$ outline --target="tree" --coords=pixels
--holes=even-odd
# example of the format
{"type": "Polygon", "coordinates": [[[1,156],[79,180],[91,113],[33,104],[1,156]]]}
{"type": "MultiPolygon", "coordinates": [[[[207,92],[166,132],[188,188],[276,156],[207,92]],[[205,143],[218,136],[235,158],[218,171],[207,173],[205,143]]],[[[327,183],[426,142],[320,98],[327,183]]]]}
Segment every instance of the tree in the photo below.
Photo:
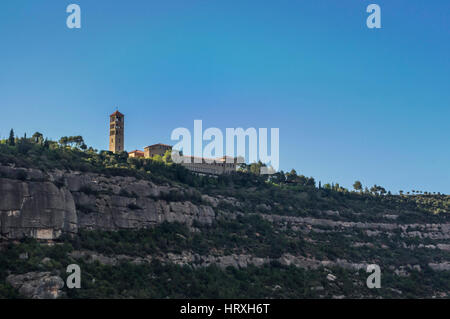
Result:
{"type": "Polygon", "coordinates": [[[62,146],[66,146],[68,145],[73,146],[74,143],[75,145],[75,146],[80,148],[81,147],[85,144],[82,136],[71,136],[69,137],[65,136],[60,138],[59,142],[62,146]]]}
{"type": "Polygon", "coordinates": [[[381,186],[379,186],[375,184],[374,186],[370,188],[370,192],[374,194],[375,195],[385,195],[387,192],[385,188],[381,186]]]}
{"type": "Polygon", "coordinates": [[[25,137],[20,139],[19,139],[17,143],[17,149],[19,153],[24,154],[28,154],[29,151],[33,148],[33,144],[30,140],[25,137]]]}
{"type": "Polygon", "coordinates": [[[11,128],[8,140],[8,144],[11,146],[15,146],[15,140],[13,128],[12,130],[11,128]]]}
{"type": "Polygon", "coordinates": [[[60,138],[59,143],[63,146],[67,146],[68,142],[68,137],[66,136],[64,136],[60,138]]]}
{"type": "Polygon", "coordinates": [[[363,188],[362,183],[359,181],[355,181],[353,185],[353,187],[356,191],[360,191],[361,192],[363,188]]]}
{"type": "Polygon", "coordinates": [[[286,175],[286,182],[291,183],[295,182],[297,178],[297,173],[295,169],[293,169],[288,173],[286,175]]]}
{"type": "Polygon", "coordinates": [[[37,144],[41,144],[42,145],[44,141],[43,134],[42,134],[39,132],[35,132],[32,136],[32,142],[37,144]]]}
{"type": "Polygon", "coordinates": [[[71,144],[75,144],[76,147],[80,147],[83,143],[84,145],[84,141],[82,136],[73,136],[69,138],[71,144]]]}
{"type": "Polygon", "coordinates": [[[275,172],[277,173],[271,175],[270,178],[270,179],[273,183],[280,184],[285,183],[286,179],[285,173],[282,171],[278,172],[275,172]]]}
{"type": "Polygon", "coordinates": [[[245,163],[240,163],[239,166],[238,171],[248,173],[249,171],[249,165],[248,165],[245,163]]]}
{"type": "Polygon", "coordinates": [[[262,167],[266,167],[266,165],[260,161],[256,162],[258,163],[254,163],[250,164],[250,173],[252,173],[256,175],[260,175],[260,172],[262,167]]]}
{"type": "Polygon", "coordinates": [[[122,163],[126,163],[128,158],[128,153],[125,151],[121,151],[120,153],[116,154],[116,157],[118,161],[122,163]]]}
{"type": "Polygon", "coordinates": [[[313,177],[309,177],[308,179],[307,177],[306,184],[304,185],[315,188],[316,184],[315,179],[313,177]]]}
{"type": "Polygon", "coordinates": [[[171,153],[171,150],[167,150],[164,154],[162,158],[162,159],[165,163],[169,163],[172,162],[171,155],[172,151],[171,153]]]}
{"type": "Polygon", "coordinates": [[[49,149],[50,143],[47,138],[44,140],[43,146],[45,149],[49,149]]]}

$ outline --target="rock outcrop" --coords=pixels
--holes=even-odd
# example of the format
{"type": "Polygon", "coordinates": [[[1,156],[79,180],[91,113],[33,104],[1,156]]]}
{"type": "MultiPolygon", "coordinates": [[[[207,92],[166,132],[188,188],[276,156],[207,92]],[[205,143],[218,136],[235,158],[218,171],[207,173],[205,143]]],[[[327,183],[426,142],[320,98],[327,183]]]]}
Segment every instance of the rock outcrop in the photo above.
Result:
{"type": "Polygon", "coordinates": [[[189,191],[174,187],[156,185],[148,181],[139,180],[131,177],[106,177],[99,174],[57,171],[45,174],[37,170],[0,166],[0,233],[0,237],[8,239],[18,239],[26,237],[47,240],[56,239],[64,233],[72,234],[77,233],[78,229],[93,229],[110,230],[144,228],[166,221],[184,223],[190,226],[196,221],[202,224],[211,224],[215,217],[214,209],[206,200],[205,204],[197,205],[188,200],[173,202],[168,202],[160,197],[171,192],[177,192],[183,194],[189,200],[189,191]]]}
{"type": "Polygon", "coordinates": [[[0,232],[1,236],[9,239],[14,239],[26,237],[31,237],[41,239],[53,239],[58,237],[64,232],[72,233],[77,231],[77,217],[74,200],[70,192],[64,188],[59,189],[52,182],[44,182],[24,181],[2,178],[0,181],[0,232]]]}
{"type": "Polygon", "coordinates": [[[9,275],[6,280],[8,283],[19,291],[19,293],[25,297],[33,299],[55,299],[59,298],[63,296],[63,292],[61,290],[64,286],[64,281],[58,276],[53,275],[49,272],[31,272],[26,274],[16,275],[9,275]]]}

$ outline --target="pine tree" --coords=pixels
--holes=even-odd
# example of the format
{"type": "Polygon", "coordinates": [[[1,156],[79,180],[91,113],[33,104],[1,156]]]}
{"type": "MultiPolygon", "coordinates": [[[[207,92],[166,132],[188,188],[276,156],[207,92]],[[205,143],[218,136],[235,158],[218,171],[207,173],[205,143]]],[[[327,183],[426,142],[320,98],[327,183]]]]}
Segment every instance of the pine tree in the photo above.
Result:
{"type": "Polygon", "coordinates": [[[8,140],[8,144],[11,146],[15,146],[15,141],[14,132],[12,128],[10,131],[10,134],[8,140]]]}

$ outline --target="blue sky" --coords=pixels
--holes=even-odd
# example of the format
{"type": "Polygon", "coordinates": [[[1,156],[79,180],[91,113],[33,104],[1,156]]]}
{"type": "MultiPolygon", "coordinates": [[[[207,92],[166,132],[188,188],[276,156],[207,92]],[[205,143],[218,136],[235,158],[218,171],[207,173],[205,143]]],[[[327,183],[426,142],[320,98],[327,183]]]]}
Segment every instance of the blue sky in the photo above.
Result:
{"type": "Polygon", "coordinates": [[[83,135],[87,143],[98,149],[106,149],[108,140],[108,116],[117,106],[126,116],[126,149],[131,150],[158,142],[171,143],[170,134],[177,127],[193,128],[193,120],[202,119],[204,127],[280,128],[280,165],[283,170],[294,169],[323,182],[337,182],[349,188],[357,178],[365,185],[382,185],[393,191],[414,189],[450,193],[450,40],[450,1],[396,0],[233,1],[193,0],[65,1],[5,0],[0,3],[0,137],[7,136],[11,127],[20,135],[37,131],[55,139],[65,135],[83,135]],[[382,11],[382,30],[371,30],[366,27],[366,6],[371,3],[379,4],[382,11]],[[71,3],[79,4],[82,10],[82,29],[73,31],[66,27],[66,7],[71,3]]]}

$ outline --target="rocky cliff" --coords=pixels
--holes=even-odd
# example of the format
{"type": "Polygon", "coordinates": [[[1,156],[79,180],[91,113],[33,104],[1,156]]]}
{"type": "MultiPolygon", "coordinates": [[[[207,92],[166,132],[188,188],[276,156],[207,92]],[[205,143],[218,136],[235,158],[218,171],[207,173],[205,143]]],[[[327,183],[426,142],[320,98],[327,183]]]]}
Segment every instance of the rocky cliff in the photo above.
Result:
{"type": "Polygon", "coordinates": [[[33,169],[16,168],[5,166],[0,166],[0,221],[1,237],[8,239],[17,239],[28,237],[47,240],[56,239],[64,233],[77,233],[78,229],[95,229],[110,230],[144,228],[166,221],[184,223],[190,225],[195,221],[209,225],[216,216],[211,205],[195,205],[189,201],[168,202],[159,198],[172,192],[188,196],[193,190],[154,184],[150,182],[136,179],[131,177],[107,177],[96,174],[88,173],[55,171],[46,173],[33,169]]]}
{"type": "MultiPolygon", "coordinates": [[[[199,203],[193,203],[191,199],[195,190],[188,187],[180,187],[165,185],[157,185],[149,181],[128,177],[113,176],[107,177],[99,174],[61,171],[44,172],[34,169],[16,168],[8,166],[0,166],[0,235],[6,239],[18,239],[26,237],[47,240],[56,239],[64,233],[75,234],[79,229],[102,230],[137,229],[150,227],[163,222],[178,222],[192,226],[194,222],[207,225],[212,224],[219,214],[225,218],[232,219],[241,214],[240,203],[236,199],[222,196],[213,197],[203,194],[199,203]],[[225,215],[215,208],[222,203],[236,208],[225,215]],[[168,194],[176,194],[177,199],[172,201],[166,199],[168,194]]],[[[450,239],[450,223],[405,223],[397,222],[397,215],[391,213],[379,216],[379,222],[357,222],[359,213],[351,212],[352,217],[350,222],[348,212],[343,214],[338,211],[325,210],[312,217],[287,216],[269,212],[271,208],[262,204],[257,206],[259,216],[282,229],[287,227],[301,233],[334,231],[355,229],[362,230],[369,237],[399,233],[402,237],[425,238],[440,240],[450,239]]],[[[426,247],[449,249],[450,245],[442,244],[434,245],[430,244],[426,247]]]]}

